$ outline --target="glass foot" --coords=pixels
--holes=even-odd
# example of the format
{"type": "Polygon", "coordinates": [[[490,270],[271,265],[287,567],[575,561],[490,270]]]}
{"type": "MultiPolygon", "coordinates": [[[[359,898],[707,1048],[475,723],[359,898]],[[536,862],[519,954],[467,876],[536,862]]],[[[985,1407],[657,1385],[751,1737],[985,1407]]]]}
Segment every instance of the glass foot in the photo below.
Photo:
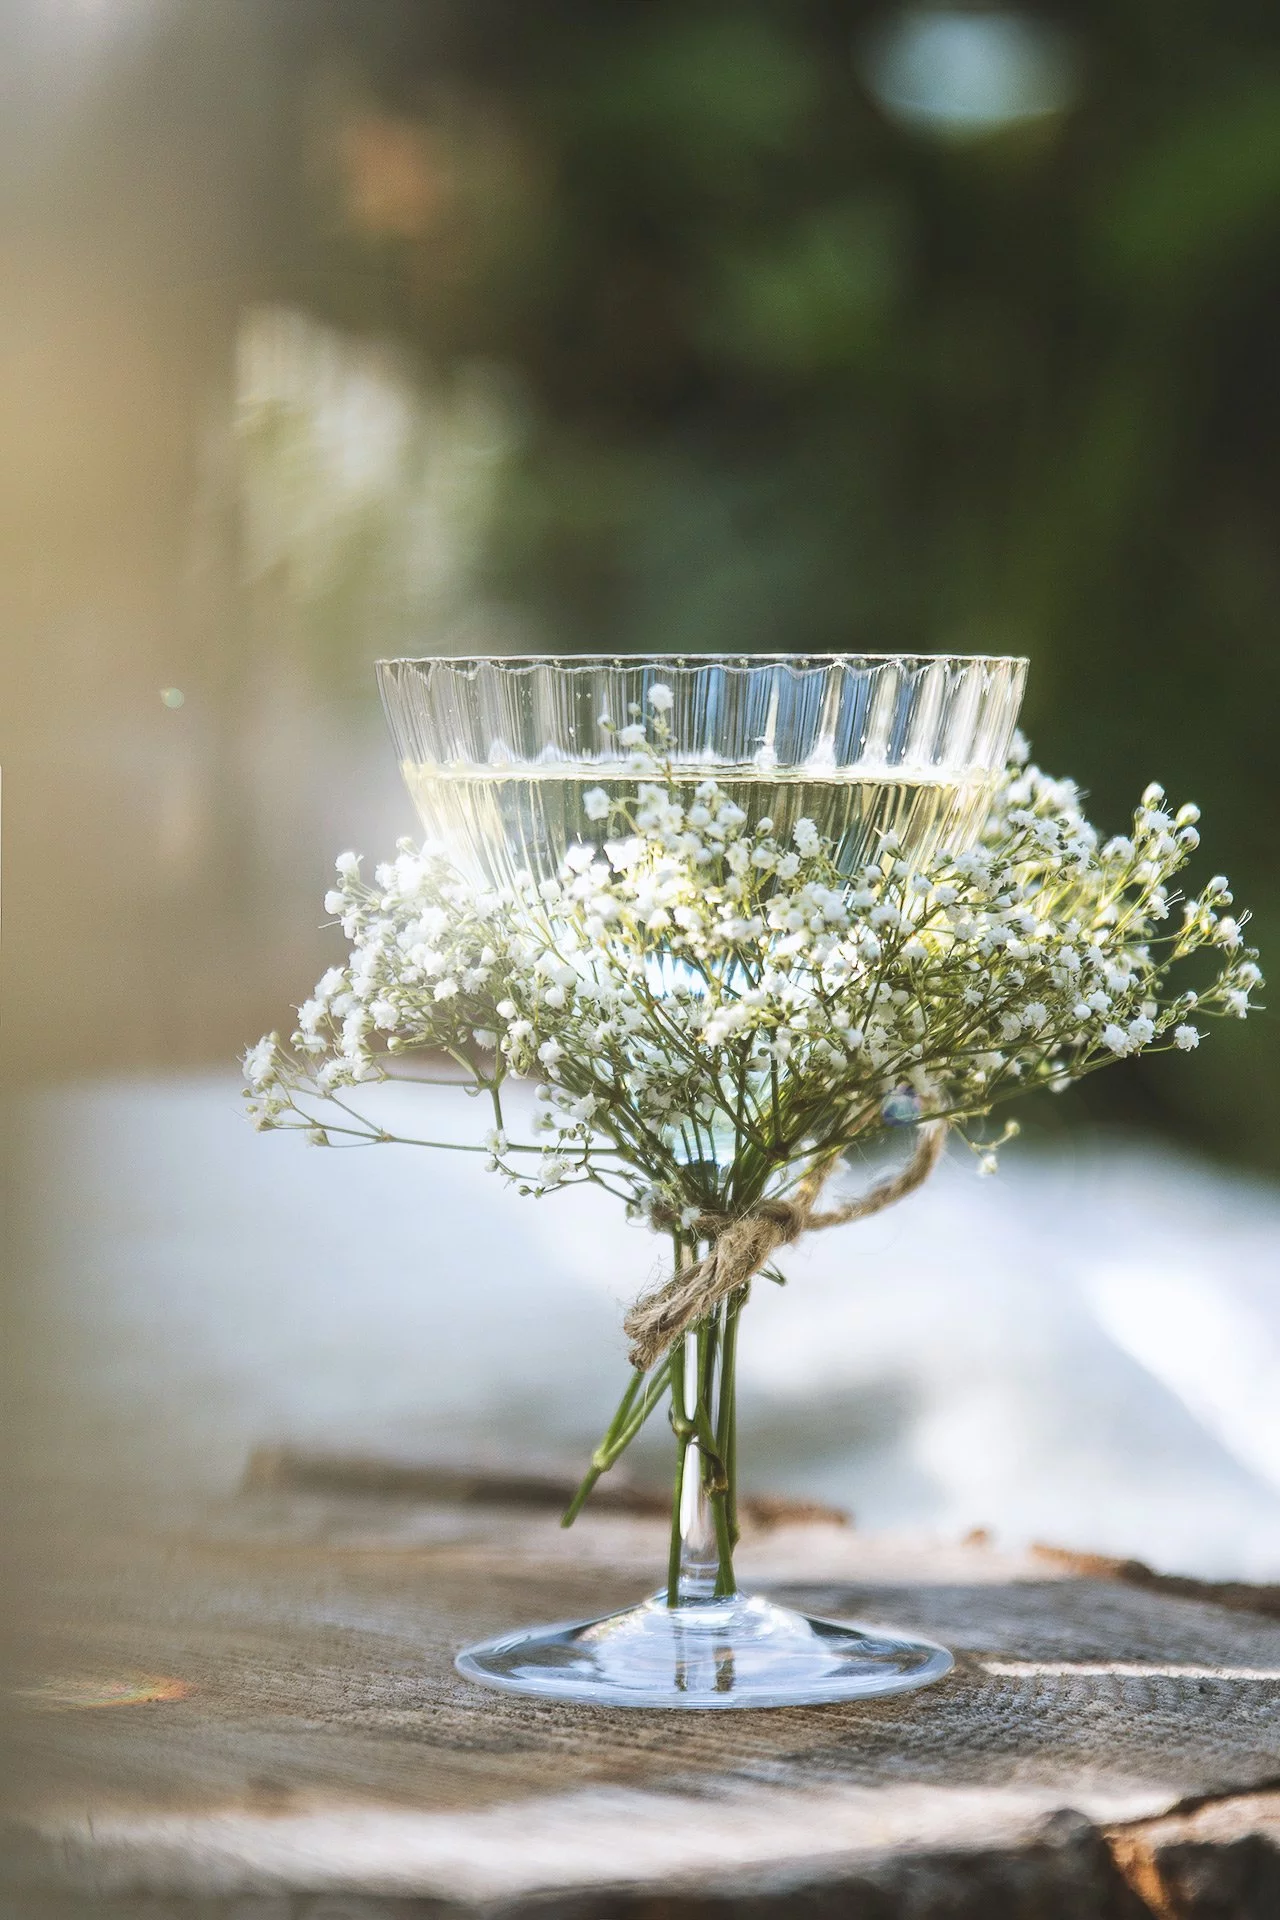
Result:
{"type": "Polygon", "coordinates": [[[455,1665],[465,1677],[492,1687],[523,1694],[609,1706],[684,1709],[776,1707],[870,1698],[921,1687],[941,1678],[953,1667],[952,1655],[936,1644],[870,1627],[809,1617],[756,1596],[694,1601],[669,1610],[662,1592],[637,1606],[593,1621],[563,1623],[511,1632],[460,1653],[455,1665]]]}

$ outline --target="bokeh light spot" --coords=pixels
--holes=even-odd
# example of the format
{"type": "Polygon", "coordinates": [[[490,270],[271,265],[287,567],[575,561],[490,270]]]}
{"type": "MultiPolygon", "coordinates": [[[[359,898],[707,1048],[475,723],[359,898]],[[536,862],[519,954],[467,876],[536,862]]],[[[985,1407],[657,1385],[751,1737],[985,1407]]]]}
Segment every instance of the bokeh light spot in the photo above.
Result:
{"type": "Polygon", "coordinates": [[[890,117],[913,129],[945,137],[979,136],[1062,112],[1074,101],[1078,86],[1077,61],[1067,36],[1051,24],[1013,11],[964,12],[945,9],[911,10],[881,24],[861,47],[858,65],[869,90],[890,117]]]}
{"type": "Polygon", "coordinates": [[[187,1698],[195,1689],[191,1684],[176,1677],[132,1674],[113,1678],[97,1676],[56,1676],[19,1690],[19,1696],[29,1704],[48,1710],[59,1711],[175,1702],[187,1698]]]}

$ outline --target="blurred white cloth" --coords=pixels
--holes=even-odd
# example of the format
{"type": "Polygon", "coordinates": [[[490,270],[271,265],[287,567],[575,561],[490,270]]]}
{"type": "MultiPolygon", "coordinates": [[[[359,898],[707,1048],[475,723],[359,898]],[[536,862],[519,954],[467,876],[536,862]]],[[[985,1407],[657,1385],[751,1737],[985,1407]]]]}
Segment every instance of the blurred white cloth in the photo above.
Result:
{"type": "MultiPolygon", "coordinates": [[[[242,1118],[234,1080],[102,1082],[10,1102],[5,1119],[9,1237],[27,1311],[22,1351],[34,1394],[30,1454],[46,1470],[216,1488],[233,1485],[253,1444],[276,1441],[424,1456],[580,1460],[627,1378],[620,1310],[660,1268],[663,1248],[596,1191],[521,1200],[473,1156],[390,1147],[323,1152],[294,1137],[256,1137],[242,1118]]],[[[1165,1568],[1217,1577],[1280,1578],[1280,1189],[1123,1140],[1047,1156],[1013,1145],[991,1180],[957,1147],[924,1192],[871,1222],[814,1236],[786,1256],[787,1289],[758,1281],[742,1339],[744,1477],[753,1488],[819,1496],[853,1507],[861,1524],[951,1534],[982,1524],[1010,1543],[1034,1539],[1146,1558],[1165,1568]]],[[[417,1088],[398,1117],[415,1132],[474,1139],[488,1119],[459,1092],[417,1088]]],[[[655,1421],[647,1462],[665,1475],[662,1423],[655,1421]]]]}

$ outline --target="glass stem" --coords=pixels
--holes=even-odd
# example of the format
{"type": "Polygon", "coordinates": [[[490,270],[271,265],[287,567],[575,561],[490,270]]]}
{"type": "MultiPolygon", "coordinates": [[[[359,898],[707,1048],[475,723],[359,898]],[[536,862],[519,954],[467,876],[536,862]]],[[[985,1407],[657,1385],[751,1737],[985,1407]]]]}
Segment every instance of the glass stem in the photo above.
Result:
{"type": "Polygon", "coordinates": [[[727,1310],[719,1309],[673,1350],[671,1369],[672,1423],[678,1445],[667,1590],[667,1606],[693,1605],[732,1596],[736,1591],[732,1554],[736,1538],[736,1500],[730,1463],[721,1435],[732,1437],[736,1340],[730,1337],[727,1310]]]}

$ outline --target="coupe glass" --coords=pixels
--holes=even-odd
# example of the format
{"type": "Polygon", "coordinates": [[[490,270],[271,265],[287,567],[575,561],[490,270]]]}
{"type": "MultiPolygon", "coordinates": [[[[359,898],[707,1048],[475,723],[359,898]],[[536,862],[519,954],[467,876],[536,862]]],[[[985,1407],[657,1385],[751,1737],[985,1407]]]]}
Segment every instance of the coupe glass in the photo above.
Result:
{"type": "MultiPolygon", "coordinates": [[[[982,656],[783,655],[577,656],[411,658],[378,663],[379,683],[403,772],[426,832],[471,879],[502,888],[527,871],[539,880],[555,877],[570,846],[601,837],[583,803],[588,788],[627,793],[637,783],[623,731],[652,713],[651,688],[669,688],[667,762],[678,789],[713,776],[755,823],[768,815],[779,838],[806,816],[836,845],[840,869],[849,873],[875,851],[883,830],[896,830],[904,857],[916,862],[963,850],[979,834],[1010,745],[1025,678],[1025,660],[982,656]]],[[[684,1446],[676,1484],[667,1586],[649,1600],[606,1618],[518,1630],[460,1653],[459,1671],[484,1684],[526,1694],[616,1706],[708,1708],[809,1704],[874,1696],[924,1686],[950,1670],[951,1655],[933,1643],[872,1625],[816,1619],[739,1592],[725,1577],[725,1543],[708,1493],[709,1471],[696,1440],[684,1446]]],[[[734,1433],[736,1324],[721,1320],[713,1335],[695,1329],[683,1342],[685,1404],[701,1399],[715,1433],[734,1433]]]]}

